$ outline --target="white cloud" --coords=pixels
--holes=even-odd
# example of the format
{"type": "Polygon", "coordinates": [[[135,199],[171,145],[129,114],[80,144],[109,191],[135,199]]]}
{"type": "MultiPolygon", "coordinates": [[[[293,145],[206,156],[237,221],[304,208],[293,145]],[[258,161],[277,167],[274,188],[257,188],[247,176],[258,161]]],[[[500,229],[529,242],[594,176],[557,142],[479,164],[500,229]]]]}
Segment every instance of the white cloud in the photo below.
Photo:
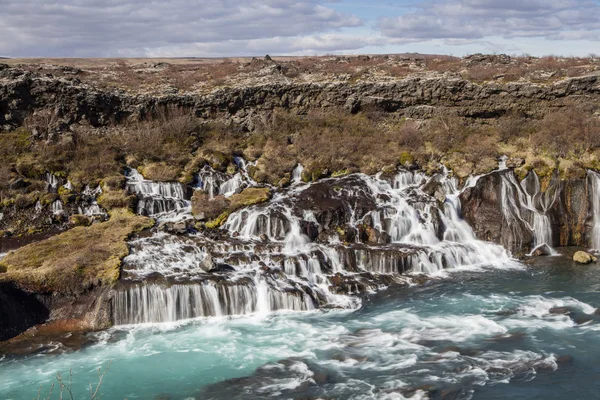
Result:
{"type": "Polygon", "coordinates": [[[413,12],[394,17],[388,17],[380,20],[379,26],[384,36],[403,40],[416,39],[420,40],[443,39],[479,39],[495,36],[499,36],[507,38],[538,37],[556,40],[579,38],[592,39],[600,39],[600,6],[596,1],[581,0],[437,0],[423,3],[413,12]]]}
{"type": "Polygon", "coordinates": [[[0,53],[13,56],[106,56],[117,55],[142,56],[162,48],[199,48],[217,46],[231,42],[247,42],[252,49],[252,42],[256,41],[295,37],[314,37],[314,35],[335,32],[342,28],[359,26],[363,23],[358,17],[338,12],[326,6],[323,1],[313,0],[173,0],[167,1],[121,0],[0,0],[0,53]]]}

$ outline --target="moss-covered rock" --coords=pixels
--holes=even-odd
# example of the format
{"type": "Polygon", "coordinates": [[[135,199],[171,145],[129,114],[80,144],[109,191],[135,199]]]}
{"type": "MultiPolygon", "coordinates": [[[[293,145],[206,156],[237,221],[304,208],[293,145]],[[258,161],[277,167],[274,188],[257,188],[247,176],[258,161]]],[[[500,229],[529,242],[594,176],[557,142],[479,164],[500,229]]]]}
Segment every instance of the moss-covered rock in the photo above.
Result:
{"type": "Polygon", "coordinates": [[[182,169],[176,166],[168,165],[162,161],[158,163],[149,163],[142,166],[138,167],[138,171],[147,179],[155,181],[160,181],[165,182],[172,181],[176,181],[179,177],[182,171],[182,169]]]}
{"type": "Polygon", "coordinates": [[[245,207],[261,203],[268,201],[271,197],[271,192],[269,188],[245,188],[241,193],[235,194],[230,197],[230,209],[233,211],[243,207],[245,207]]]}
{"type": "Polygon", "coordinates": [[[129,194],[124,190],[104,190],[104,192],[98,197],[97,201],[100,206],[107,210],[122,208],[131,208],[135,200],[135,196],[129,194]]]}
{"type": "Polygon", "coordinates": [[[574,253],[573,257],[573,261],[580,264],[587,264],[598,261],[597,260],[597,258],[590,254],[584,251],[578,251],[574,253]]]}
{"type": "Polygon", "coordinates": [[[229,198],[222,196],[217,196],[211,200],[205,191],[196,191],[192,198],[192,212],[195,218],[202,221],[209,221],[204,225],[210,229],[217,228],[223,224],[231,213],[241,208],[265,202],[271,198],[271,192],[269,188],[246,188],[241,193],[235,194],[229,198]]]}
{"type": "Polygon", "coordinates": [[[227,210],[222,213],[216,218],[209,221],[205,224],[206,228],[213,229],[220,227],[228,218],[231,213],[231,212],[227,210]]]}
{"type": "Polygon", "coordinates": [[[80,214],[74,214],[69,217],[69,222],[71,225],[78,226],[87,226],[91,224],[91,220],[88,216],[80,214]]]}
{"type": "Polygon", "coordinates": [[[155,222],[149,218],[136,215],[125,209],[116,209],[110,212],[110,220],[87,227],[77,227],[42,241],[30,244],[10,253],[0,261],[0,267],[7,271],[0,276],[1,281],[12,281],[24,289],[32,292],[43,293],[77,294],[82,293],[95,286],[114,284],[119,279],[121,261],[129,252],[126,240],[130,235],[152,226],[155,222]]]}
{"type": "Polygon", "coordinates": [[[197,220],[211,220],[216,218],[228,208],[230,204],[229,200],[223,196],[217,196],[211,200],[209,196],[205,191],[195,191],[192,197],[192,213],[197,220]]]}

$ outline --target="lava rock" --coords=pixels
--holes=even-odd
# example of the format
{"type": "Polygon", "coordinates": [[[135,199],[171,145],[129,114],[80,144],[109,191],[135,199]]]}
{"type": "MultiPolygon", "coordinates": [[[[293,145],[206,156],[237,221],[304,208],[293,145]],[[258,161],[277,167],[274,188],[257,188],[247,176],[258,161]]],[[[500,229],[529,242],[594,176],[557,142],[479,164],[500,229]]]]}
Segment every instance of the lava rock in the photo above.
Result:
{"type": "Polygon", "coordinates": [[[551,307],[549,311],[550,314],[554,314],[567,315],[571,313],[571,310],[567,307],[551,307]]]}
{"type": "Polygon", "coordinates": [[[217,263],[216,266],[209,271],[210,273],[221,272],[230,272],[235,271],[235,268],[227,264],[221,263],[217,263]]]}

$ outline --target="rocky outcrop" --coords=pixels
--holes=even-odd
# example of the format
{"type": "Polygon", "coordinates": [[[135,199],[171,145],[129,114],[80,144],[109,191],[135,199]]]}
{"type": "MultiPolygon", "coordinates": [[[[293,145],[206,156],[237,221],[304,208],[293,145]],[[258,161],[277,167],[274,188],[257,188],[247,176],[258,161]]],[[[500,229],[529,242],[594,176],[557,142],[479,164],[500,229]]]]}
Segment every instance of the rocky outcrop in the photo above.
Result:
{"type": "Polygon", "coordinates": [[[538,222],[543,218],[547,218],[548,224],[546,228],[553,247],[573,246],[591,247],[592,222],[591,197],[590,185],[587,179],[559,180],[558,175],[553,176],[544,191],[540,189],[532,190],[527,180],[520,182],[512,170],[504,170],[480,177],[475,186],[464,191],[460,196],[464,218],[472,227],[478,238],[501,244],[515,254],[524,254],[533,250],[536,232],[535,211],[541,216],[538,222]],[[550,206],[547,210],[543,210],[542,203],[550,206]],[[527,202],[527,193],[532,197],[527,202]]]}
{"type": "Polygon", "coordinates": [[[491,173],[480,178],[475,186],[466,190],[460,195],[463,217],[470,225],[479,239],[501,244],[515,254],[530,250],[533,243],[533,236],[531,231],[524,222],[511,216],[507,216],[502,207],[504,201],[516,203],[516,194],[512,192],[503,192],[502,179],[505,174],[514,174],[510,169],[502,172],[491,173]]]}
{"type": "Polygon", "coordinates": [[[132,116],[143,115],[159,106],[177,106],[193,110],[198,117],[239,123],[251,130],[255,117],[263,117],[278,108],[304,113],[311,109],[337,108],[355,112],[365,109],[399,113],[407,117],[424,118],[440,113],[448,113],[477,118],[497,117],[511,110],[525,112],[530,115],[543,115],[551,108],[593,101],[600,98],[599,75],[594,75],[565,79],[551,85],[540,85],[532,83],[495,83],[477,84],[450,73],[429,73],[381,83],[347,83],[343,82],[317,83],[292,82],[221,88],[206,94],[195,93],[158,95],[137,95],[114,89],[103,89],[86,84],[75,78],[59,78],[5,66],[0,71],[0,126],[8,129],[20,126],[25,118],[36,110],[49,109],[54,111],[63,129],[76,122],[86,121],[93,126],[101,126],[124,120],[132,116]]]}

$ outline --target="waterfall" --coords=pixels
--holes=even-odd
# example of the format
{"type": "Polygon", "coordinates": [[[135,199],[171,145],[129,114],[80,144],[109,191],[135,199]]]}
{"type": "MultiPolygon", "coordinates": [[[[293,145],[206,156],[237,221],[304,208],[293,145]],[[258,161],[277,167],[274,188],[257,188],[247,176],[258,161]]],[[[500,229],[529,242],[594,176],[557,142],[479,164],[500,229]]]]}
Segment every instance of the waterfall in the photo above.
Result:
{"type": "MultiPolygon", "coordinates": [[[[445,171],[430,178],[419,172],[401,170],[393,176],[355,174],[277,190],[271,201],[238,210],[231,214],[217,236],[206,237],[204,233],[177,235],[159,233],[130,242],[131,254],[124,259],[122,279],[113,297],[113,319],[116,324],[167,322],[190,318],[226,315],[263,314],[280,310],[303,311],[321,307],[359,307],[360,301],[354,294],[378,289],[396,282],[405,282],[414,273],[438,273],[444,269],[509,262],[508,254],[502,247],[476,239],[471,228],[461,217],[459,194],[476,183],[476,176],[459,189],[458,181],[445,171]],[[433,186],[435,195],[428,194],[433,186]]],[[[244,175],[241,162],[235,175],[229,176],[204,168],[200,175],[203,189],[224,190],[232,178],[252,184],[244,175]]],[[[162,194],[171,194],[166,187],[141,184],[136,180],[137,190],[162,194]]]]}
{"type": "Polygon", "coordinates": [[[46,187],[47,191],[52,193],[56,193],[60,184],[60,182],[59,178],[55,175],[50,173],[46,173],[46,187]]]}
{"type": "Polygon", "coordinates": [[[556,201],[558,194],[558,183],[554,179],[546,191],[542,192],[539,179],[533,170],[518,184],[513,173],[501,175],[501,197],[502,213],[508,225],[513,231],[513,235],[522,243],[523,238],[519,237],[517,224],[523,224],[533,235],[532,253],[536,249],[542,246],[548,246],[553,254],[553,235],[551,223],[548,213],[556,201]]]}
{"type": "Polygon", "coordinates": [[[74,189],[73,185],[72,185],[71,181],[67,180],[67,183],[63,185],[64,188],[68,190],[73,191],[74,189]]]}
{"type": "Polygon", "coordinates": [[[589,170],[587,175],[590,189],[591,197],[590,195],[591,201],[592,227],[591,238],[591,242],[590,244],[592,249],[597,251],[600,250],[600,174],[597,172],[589,170]]]}
{"type": "Polygon", "coordinates": [[[137,195],[138,197],[137,213],[142,215],[155,216],[177,213],[183,210],[187,210],[192,205],[186,197],[184,186],[180,183],[176,182],[156,182],[144,179],[142,175],[136,170],[132,168],[127,175],[127,189],[129,193],[137,195]]]}
{"type": "Polygon", "coordinates": [[[61,201],[59,200],[55,200],[51,205],[51,211],[53,215],[62,215],[64,212],[63,205],[61,201]]]}
{"type": "Polygon", "coordinates": [[[304,170],[304,167],[301,165],[303,164],[298,164],[294,169],[292,173],[292,183],[296,184],[302,182],[302,174],[304,170]]]}
{"type": "Polygon", "coordinates": [[[284,292],[273,290],[264,280],[257,283],[251,282],[240,284],[218,284],[211,282],[190,285],[186,284],[177,284],[167,287],[154,284],[146,285],[138,285],[116,291],[114,299],[114,323],[119,324],[135,324],[153,322],[172,322],[180,320],[202,317],[230,315],[245,315],[255,313],[267,313],[283,309],[287,310],[304,311],[314,309],[313,300],[301,293],[284,292]]]}
{"type": "Polygon", "coordinates": [[[252,187],[258,185],[250,176],[248,172],[248,166],[254,164],[246,162],[242,157],[234,157],[234,163],[237,169],[236,174],[229,174],[216,171],[206,164],[199,173],[197,177],[198,183],[197,188],[206,191],[211,199],[218,195],[229,197],[247,187],[252,187]]]}

